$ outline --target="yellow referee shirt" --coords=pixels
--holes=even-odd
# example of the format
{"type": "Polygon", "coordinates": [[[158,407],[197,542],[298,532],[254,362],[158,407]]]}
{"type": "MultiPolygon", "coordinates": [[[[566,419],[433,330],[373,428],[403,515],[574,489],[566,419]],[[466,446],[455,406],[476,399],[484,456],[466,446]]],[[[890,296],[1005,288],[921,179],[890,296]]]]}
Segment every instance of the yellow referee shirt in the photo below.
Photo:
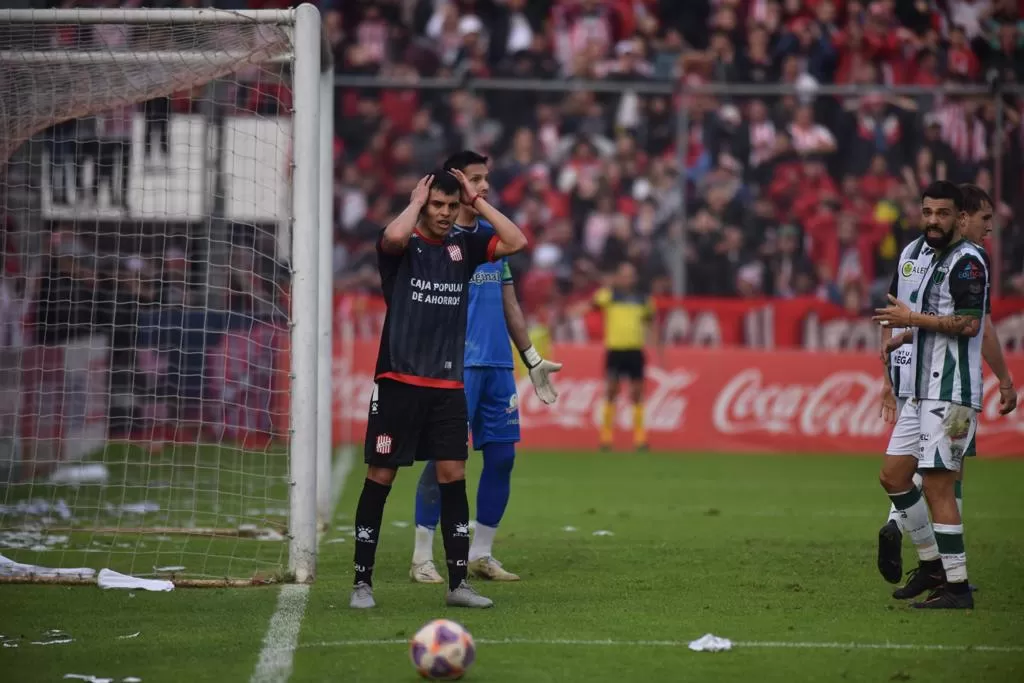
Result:
{"type": "Polygon", "coordinates": [[[648,297],[639,293],[624,293],[608,288],[603,288],[594,293],[593,304],[604,312],[605,346],[607,350],[642,350],[645,345],[647,326],[654,314],[653,301],[648,297]]]}

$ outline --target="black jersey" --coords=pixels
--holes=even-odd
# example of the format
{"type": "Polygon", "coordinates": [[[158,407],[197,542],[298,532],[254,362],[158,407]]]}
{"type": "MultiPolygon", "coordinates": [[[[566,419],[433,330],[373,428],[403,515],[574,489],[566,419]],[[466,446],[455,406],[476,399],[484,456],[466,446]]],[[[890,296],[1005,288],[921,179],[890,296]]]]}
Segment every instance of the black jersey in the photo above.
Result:
{"type": "Polygon", "coordinates": [[[377,243],[378,263],[386,309],[374,379],[387,378],[415,385],[443,388],[463,388],[464,353],[468,303],[468,283],[479,265],[492,260],[499,238],[491,232],[452,230],[440,241],[429,238],[416,230],[402,254],[389,254],[382,249],[383,232],[377,243]]]}

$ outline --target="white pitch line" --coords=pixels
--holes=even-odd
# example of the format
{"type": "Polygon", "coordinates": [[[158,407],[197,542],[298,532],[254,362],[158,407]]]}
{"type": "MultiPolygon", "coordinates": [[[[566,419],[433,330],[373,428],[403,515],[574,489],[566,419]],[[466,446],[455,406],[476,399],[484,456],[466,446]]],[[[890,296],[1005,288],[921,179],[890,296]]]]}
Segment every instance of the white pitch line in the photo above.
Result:
{"type": "MultiPolygon", "coordinates": [[[[301,627],[309,596],[310,584],[285,584],[280,590],[276,607],[268,626],[263,642],[256,668],[249,683],[287,683],[293,668],[294,653],[297,648],[301,627]]],[[[346,479],[353,463],[353,452],[351,448],[342,448],[333,464],[330,487],[330,519],[333,519],[334,511],[346,479]]]]}
{"type": "MultiPolygon", "coordinates": [[[[736,648],[763,649],[851,650],[895,650],[928,651],[1022,653],[1024,646],[965,645],[894,643],[825,642],[772,641],[733,641],[736,648]]],[[[477,638],[474,642],[485,645],[532,645],[587,646],[650,647],[687,648],[690,641],[664,640],[627,640],[531,639],[481,639],[477,638]]],[[[376,640],[345,640],[308,643],[299,646],[303,648],[316,648],[408,645],[408,641],[400,639],[380,639],[376,640]]]]}

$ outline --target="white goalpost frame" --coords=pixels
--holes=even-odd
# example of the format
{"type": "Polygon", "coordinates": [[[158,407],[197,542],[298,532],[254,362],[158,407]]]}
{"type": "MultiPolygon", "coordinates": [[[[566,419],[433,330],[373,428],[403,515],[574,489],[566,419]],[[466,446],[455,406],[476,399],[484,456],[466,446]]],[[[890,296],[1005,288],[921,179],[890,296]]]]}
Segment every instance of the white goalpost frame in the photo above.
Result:
{"type": "MultiPolygon", "coordinates": [[[[333,158],[333,117],[331,108],[321,118],[321,107],[332,107],[333,92],[332,74],[322,72],[322,35],[320,11],[309,3],[290,10],[138,9],[0,10],[0,24],[146,24],[269,23],[289,26],[293,29],[292,53],[274,61],[292,61],[293,119],[292,123],[293,165],[291,200],[291,269],[289,469],[289,538],[288,571],[293,582],[312,583],[316,573],[318,513],[326,514],[331,456],[331,286],[333,236],[331,214],[331,197],[333,158]],[[318,472],[328,472],[318,487],[318,472]]],[[[68,53],[52,50],[28,51],[0,51],[0,64],[12,59],[43,64],[54,62],[140,62],[172,59],[181,62],[210,60],[211,52],[106,52],[68,53]]]]}
{"type": "Polygon", "coordinates": [[[333,200],[334,78],[333,69],[320,72],[319,93],[320,98],[319,107],[320,116],[319,137],[320,162],[319,175],[319,291],[318,295],[317,406],[319,414],[317,429],[316,505],[319,528],[326,531],[331,522],[331,488],[333,412],[333,270],[333,200]]]}

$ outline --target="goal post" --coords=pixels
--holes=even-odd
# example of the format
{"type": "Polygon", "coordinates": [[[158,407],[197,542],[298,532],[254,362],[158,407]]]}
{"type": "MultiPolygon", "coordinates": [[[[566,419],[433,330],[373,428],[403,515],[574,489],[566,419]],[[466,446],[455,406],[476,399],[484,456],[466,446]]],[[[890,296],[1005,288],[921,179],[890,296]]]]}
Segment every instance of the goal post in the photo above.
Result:
{"type": "Polygon", "coordinates": [[[129,9],[0,10],[0,179],[6,184],[0,215],[11,224],[0,244],[1,261],[18,260],[17,277],[0,281],[22,303],[20,339],[0,338],[0,452],[0,581],[91,581],[101,568],[188,585],[240,585],[286,580],[309,582],[315,578],[318,526],[328,523],[331,438],[333,71],[316,7],[305,3],[293,10],[129,9]]]}

